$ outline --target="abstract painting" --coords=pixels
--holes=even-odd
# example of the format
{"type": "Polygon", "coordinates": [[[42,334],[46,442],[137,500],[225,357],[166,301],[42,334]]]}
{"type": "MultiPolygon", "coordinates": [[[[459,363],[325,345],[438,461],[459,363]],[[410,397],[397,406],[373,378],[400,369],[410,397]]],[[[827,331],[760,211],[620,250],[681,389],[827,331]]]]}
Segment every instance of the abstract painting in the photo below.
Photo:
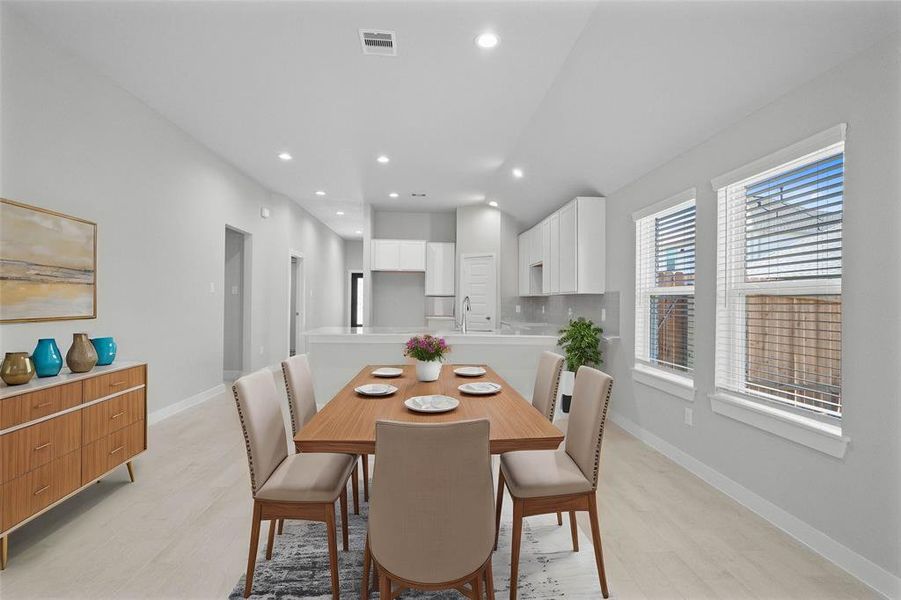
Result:
{"type": "Polygon", "coordinates": [[[0,198],[0,323],[96,318],[96,224],[82,219],[0,198]]]}

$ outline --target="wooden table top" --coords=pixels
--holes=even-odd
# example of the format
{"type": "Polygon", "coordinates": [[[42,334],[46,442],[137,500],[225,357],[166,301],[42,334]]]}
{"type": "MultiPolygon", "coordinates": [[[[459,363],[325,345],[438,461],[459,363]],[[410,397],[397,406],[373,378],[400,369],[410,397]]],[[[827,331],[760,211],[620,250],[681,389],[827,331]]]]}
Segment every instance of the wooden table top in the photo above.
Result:
{"type": "Polygon", "coordinates": [[[394,379],[372,377],[371,372],[383,365],[370,365],[365,367],[320,411],[298,432],[294,439],[297,450],[303,452],[342,452],[360,454],[375,454],[375,424],[379,419],[422,423],[434,423],[486,418],[490,421],[490,449],[493,454],[522,450],[556,449],[564,439],[564,435],[493,370],[485,364],[486,374],[475,378],[457,376],[453,371],[457,365],[444,364],[440,378],[434,382],[420,382],[416,380],[414,364],[396,365],[404,370],[403,375],[394,379]],[[442,394],[460,399],[460,405],[450,412],[437,414],[416,413],[406,408],[403,401],[412,396],[442,394]],[[474,381],[498,383],[504,387],[500,393],[488,396],[471,396],[463,394],[457,389],[460,384],[474,381]],[[397,392],[388,397],[362,397],[353,389],[367,383],[387,383],[399,388],[397,392]]]}

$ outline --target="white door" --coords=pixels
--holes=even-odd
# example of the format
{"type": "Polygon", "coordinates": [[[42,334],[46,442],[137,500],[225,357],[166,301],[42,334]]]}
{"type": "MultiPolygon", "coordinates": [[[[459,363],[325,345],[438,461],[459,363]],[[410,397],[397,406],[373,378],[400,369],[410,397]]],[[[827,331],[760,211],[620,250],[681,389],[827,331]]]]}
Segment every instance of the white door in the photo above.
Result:
{"type": "Polygon", "coordinates": [[[429,243],[426,246],[425,296],[454,296],[454,284],[455,244],[451,243],[429,243]]]}
{"type": "Polygon", "coordinates": [[[462,305],[463,299],[469,296],[471,309],[466,317],[469,331],[490,331],[497,328],[497,282],[496,259],[494,255],[485,255],[463,255],[461,269],[460,318],[464,316],[462,305]]]}
{"type": "Polygon", "coordinates": [[[303,257],[293,254],[290,258],[289,307],[289,356],[305,353],[305,339],[303,333],[305,327],[304,300],[305,302],[304,269],[303,257]]]}

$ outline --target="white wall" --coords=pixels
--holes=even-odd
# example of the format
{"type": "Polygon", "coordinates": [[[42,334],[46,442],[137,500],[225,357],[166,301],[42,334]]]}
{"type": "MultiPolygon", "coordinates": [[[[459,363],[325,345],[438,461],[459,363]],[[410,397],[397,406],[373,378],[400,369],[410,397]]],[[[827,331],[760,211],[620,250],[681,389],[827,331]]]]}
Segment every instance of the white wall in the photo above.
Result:
{"type": "Polygon", "coordinates": [[[251,234],[251,266],[247,286],[251,293],[251,369],[278,362],[287,353],[289,248],[304,253],[307,279],[307,327],[343,323],[344,241],[286,197],[274,195],[212,153],[149,108],[79,61],[48,45],[44,39],[4,6],[2,28],[2,187],[0,193],[4,197],[82,217],[98,223],[98,316],[96,320],[1,325],[0,351],[32,350],[38,337],[55,337],[65,353],[74,331],[117,337],[121,358],[149,362],[149,410],[155,411],[222,382],[223,336],[224,227],[228,225],[251,234]],[[270,207],[273,216],[266,220],[259,218],[261,206],[270,207]]]}
{"type": "MultiPolygon", "coordinates": [[[[606,367],[615,376],[613,411],[798,518],[897,577],[901,572],[901,528],[899,487],[901,464],[899,394],[901,387],[901,335],[899,281],[901,270],[901,187],[899,180],[901,104],[899,89],[899,40],[896,36],[801,87],[608,197],[608,289],[621,292],[622,343],[610,345],[606,367]],[[710,179],[842,122],[847,124],[843,283],[843,433],[852,439],[847,455],[842,461],[711,412],[708,394],[713,392],[716,259],[716,197],[710,179]],[[696,401],[691,404],[631,381],[634,347],[634,228],[631,213],[693,186],[697,187],[696,401]],[[683,408],[694,408],[694,427],[683,425],[683,408]]],[[[865,565],[856,571],[874,581],[882,575],[865,565]]]]}
{"type": "Polygon", "coordinates": [[[245,237],[239,232],[228,228],[224,230],[225,240],[225,256],[223,289],[224,299],[224,311],[223,350],[224,354],[223,369],[227,372],[239,372],[243,369],[244,349],[243,337],[244,321],[243,271],[245,266],[244,253],[245,237]]]}

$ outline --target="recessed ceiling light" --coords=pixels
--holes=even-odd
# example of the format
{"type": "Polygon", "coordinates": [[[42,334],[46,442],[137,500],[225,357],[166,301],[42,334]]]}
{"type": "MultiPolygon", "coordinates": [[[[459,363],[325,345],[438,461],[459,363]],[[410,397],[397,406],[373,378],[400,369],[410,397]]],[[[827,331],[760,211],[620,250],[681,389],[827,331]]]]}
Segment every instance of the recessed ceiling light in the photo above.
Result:
{"type": "Polygon", "coordinates": [[[492,207],[498,207],[498,203],[495,201],[491,201],[487,204],[492,207]]]}
{"type": "Polygon", "coordinates": [[[291,154],[287,152],[282,152],[278,154],[278,158],[283,161],[289,161],[293,158],[291,154]]]}
{"type": "Polygon", "coordinates": [[[336,215],[341,216],[343,216],[345,213],[342,211],[338,211],[337,210],[336,215]]]}
{"type": "Polygon", "coordinates": [[[315,193],[315,195],[320,196],[325,196],[326,194],[326,192],[322,190],[317,190],[315,193]]]}
{"type": "Polygon", "coordinates": [[[500,41],[498,36],[491,32],[485,32],[476,37],[475,41],[478,46],[485,49],[488,49],[496,47],[500,41]]]}
{"type": "Polygon", "coordinates": [[[512,171],[512,175],[516,178],[522,178],[524,175],[523,170],[520,168],[513,168],[512,171]]]}
{"type": "Polygon", "coordinates": [[[361,230],[356,230],[355,232],[357,235],[361,235],[362,233],[362,231],[361,230]]]}
{"type": "Polygon", "coordinates": [[[378,163],[383,164],[387,164],[391,160],[385,155],[381,155],[376,158],[378,163]]]}
{"type": "Polygon", "coordinates": [[[394,198],[398,198],[399,196],[400,195],[396,192],[391,192],[390,194],[389,192],[389,197],[394,198]]]}

